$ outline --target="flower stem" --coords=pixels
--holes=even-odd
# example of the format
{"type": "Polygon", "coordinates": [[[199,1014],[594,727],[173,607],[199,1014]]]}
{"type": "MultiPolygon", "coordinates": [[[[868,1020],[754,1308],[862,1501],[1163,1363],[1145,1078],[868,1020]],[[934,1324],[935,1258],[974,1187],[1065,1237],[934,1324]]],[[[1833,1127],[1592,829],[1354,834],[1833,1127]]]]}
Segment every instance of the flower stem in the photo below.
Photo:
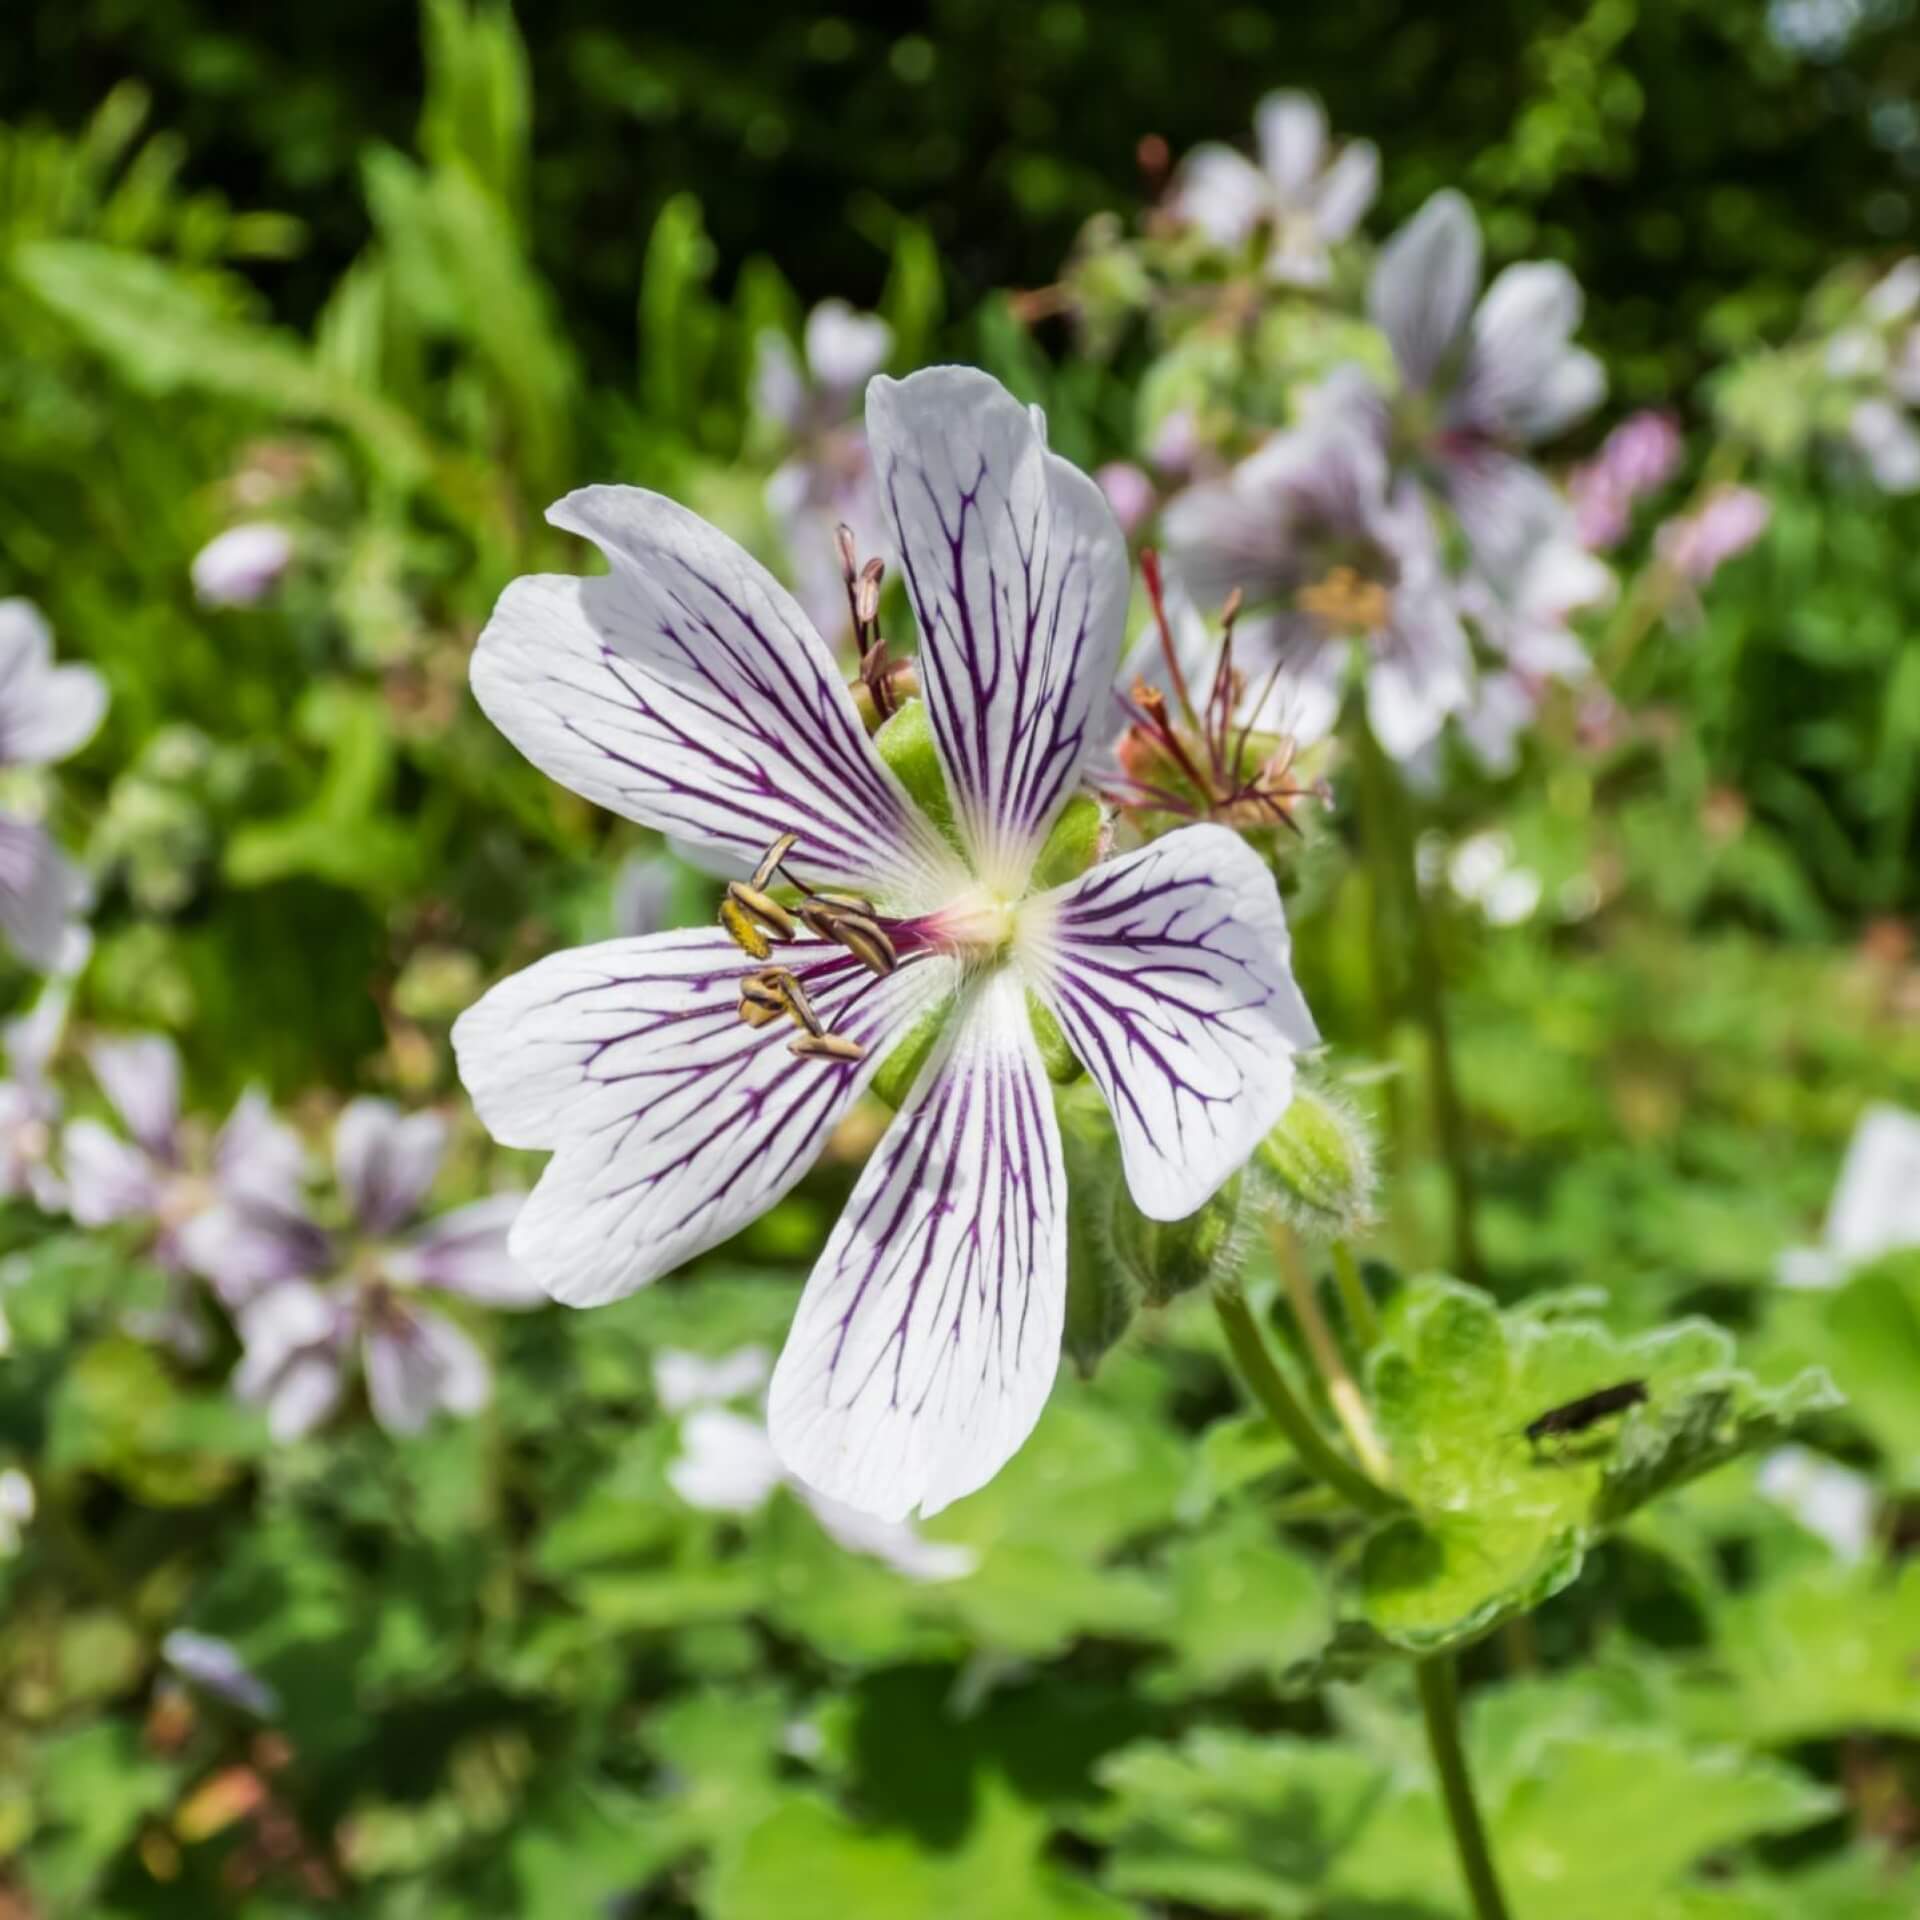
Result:
{"type": "Polygon", "coordinates": [[[1313,1275],[1308,1268],[1298,1241],[1282,1225],[1272,1229],[1276,1256],[1291,1306],[1335,1413],[1360,1465],[1375,1482],[1389,1485],[1392,1475],[1391,1463],[1377,1435],[1369,1410],[1320,1306],[1313,1275]]]}
{"type": "Polygon", "coordinates": [[[1330,1252],[1335,1275],[1353,1340],[1363,1354],[1377,1341],[1379,1331],[1378,1316],[1368,1293],[1355,1255],[1347,1241],[1336,1239],[1331,1243],[1330,1252]]]}
{"type": "Polygon", "coordinates": [[[1510,1920],[1478,1808],[1461,1740],[1457,1670],[1452,1655],[1441,1655],[1415,1662],[1416,1676],[1429,1747],[1441,1788],[1451,1833],[1476,1920],[1510,1920]]]}
{"type": "Polygon", "coordinates": [[[1369,1478],[1333,1447],[1296,1395],[1275,1360],[1243,1293],[1236,1289],[1216,1288],[1213,1293],[1214,1305],[1230,1349],[1247,1387],[1293,1446],[1304,1465],[1350,1505],[1375,1515],[1399,1510],[1399,1499],[1369,1478]]]}
{"type": "Polygon", "coordinates": [[[1389,869],[1383,880],[1397,892],[1411,954],[1410,982],[1414,1009],[1426,1034],[1434,1130],[1452,1190],[1454,1258],[1459,1277],[1476,1282],[1482,1273],[1475,1226],[1475,1193],[1465,1107],[1458,1091],[1437,946],[1419,883],[1411,818],[1398,777],[1375,738],[1362,707],[1356,705],[1353,726],[1364,800],[1373,829],[1369,836],[1381,864],[1389,869]]]}

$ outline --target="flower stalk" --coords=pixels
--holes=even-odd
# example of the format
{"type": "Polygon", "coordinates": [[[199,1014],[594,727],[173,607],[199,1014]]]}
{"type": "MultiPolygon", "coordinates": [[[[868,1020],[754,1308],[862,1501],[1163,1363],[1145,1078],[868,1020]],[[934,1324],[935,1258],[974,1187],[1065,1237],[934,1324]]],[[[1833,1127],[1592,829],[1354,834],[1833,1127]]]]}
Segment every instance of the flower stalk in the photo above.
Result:
{"type": "Polygon", "coordinates": [[[1391,1482],[1391,1464],[1375,1430],[1366,1402],[1319,1304],[1313,1276],[1308,1268],[1299,1243],[1284,1227],[1276,1226],[1273,1233],[1275,1253],[1291,1306],[1337,1418],[1357,1459],[1372,1480],[1384,1486],[1391,1482]]]}
{"type": "Polygon", "coordinates": [[[1442,1791],[1446,1814],[1475,1920],[1509,1920],[1509,1912],[1487,1840],[1461,1738],[1457,1668],[1452,1655],[1441,1655],[1416,1662],[1416,1678],[1430,1752],[1442,1791]]]}

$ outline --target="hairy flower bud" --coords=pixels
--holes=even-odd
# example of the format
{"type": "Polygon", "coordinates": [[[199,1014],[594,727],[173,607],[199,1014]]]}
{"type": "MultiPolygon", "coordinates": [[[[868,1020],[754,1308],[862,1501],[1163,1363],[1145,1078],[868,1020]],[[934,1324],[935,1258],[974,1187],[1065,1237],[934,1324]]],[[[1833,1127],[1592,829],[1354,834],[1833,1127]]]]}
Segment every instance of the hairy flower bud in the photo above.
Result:
{"type": "Polygon", "coordinates": [[[1345,1238],[1361,1230],[1370,1219],[1376,1178],[1373,1145],[1364,1120],[1350,1106],[1319,1089],[1299,1086],[1285,1113],[1257,1148],[1250,1164],[1261,1192],[1297,1231],[1324,1238],[1345,1238]]]}
{"type": "Polygon", "coordinates": [[[1176,1221],[1152,1220],[1139,1211],[1121,1184],[1114,1190],[1110,1226],[1115,1262],[1130,1276],[1147,1305],[1165,1306],[1180,1296],[1211,1283],[1237,1280],[1246,1252],[1241,1226],[1242,1176],[1236,1175],[1196,1212],[1176,1221]]]}

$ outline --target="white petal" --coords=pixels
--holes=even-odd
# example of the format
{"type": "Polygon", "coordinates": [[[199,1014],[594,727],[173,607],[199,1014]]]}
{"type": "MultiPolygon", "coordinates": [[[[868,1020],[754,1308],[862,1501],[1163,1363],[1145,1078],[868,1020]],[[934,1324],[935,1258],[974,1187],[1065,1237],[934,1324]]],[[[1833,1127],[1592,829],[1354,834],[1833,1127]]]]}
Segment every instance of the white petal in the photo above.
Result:
{"type": "Polygon", "coordinates": [[[682,1500],[699,1510],[728,1513],[750,1513],[762,1505],[784,1477],[765,1428],[759,1421],[723,1408],[706,1406],[691,1413],[681,1426],[682,1453],[666,1468],[666,1479],[682,1500]]]}
{"type": "Polygon", "coordinates": [[[248,1199],[219,1201],[193,1214],[171,1236],[181,1264],[206,1278],[226,1305],[233,1308],[254,1299],[264,1289],[326,1272],[334,1263],[334,1250],[326,1233],[301,1210],[248,1199]]]}
{"type": "Polygon", "coordinates": [[[280,1374],[265,1397],[269,1430],[275,1440],[284,1444],[307,1436],[335,1412],[344,1394],[346,1375],[341,1358],[332,1351],[316,1350],[299,1355],[280,1374]]]}
{"type": "Polygon", "coordinates": [[[1900,1248],[1920,1245],[1920,1115],[1882,1103],[1866,1109],[1849,1144],[1825,1225],[1826,1246],[1852,1262],[1863,1263],[1900,1248]]]}
{"type": "Polygon", "coordinates": [[[272,1688],[256,1676],[229,1641],[178,1627],[165,1634],[160,1646],[161,1657],[174,1671],[216,1697],[261,1718],[271,1718],[279,1713],[279,1699],[272,1688]]]}
{"type": "Polygon", "coordinates": [[[1177,216],[1197,227],[1222,248],[1239,247],[1271,209],[1272,187],[1262,171],[1238,151],[1216,142],[1195,147],[1181,163],[1168,202],[1177,216]]]}
{"type": "Polygon", "coordinates": [[[437,1174],[448,1138],[445,1117],[430,1110],[408,1115],[388,1101],[363,1096],[348,1103],[336,1120],[333,1145],[337,1179],[360,1228],[377,1237],[392,1232],[416,1216],[437,1174]]]}
{"type": "Polygon", "coordinates": [[[0,601],[0,765],[46,765],[65,758],[91,739],[102,721],[108,701],[107,686],[99,674],[87,666],[55,667],[52,663],[52,636],[42,616],[30,602],[15,599],[0,601]]]}
{"type": "Polygon", "coordinates": [[[76,1223],[90,1227],[151,1214],[159,1203],[162,1177],[146,1154],[97,1121],[83,1118],[69,1122],[62,1133],[62,1150],[68,1189],[68,1204],[76,1223]]]}
{"type": "Polygon", "coordinates": [[[825,1024],[870,1049],[859,1064],[793,1057],[786,1023],[752,1030],[737,1017],[740,981],[755,965],[718,930],[690,930],[559,953],[498,985],[455,1023],[454,1042],[462,1078],[490,1132],[505,1145],[557,1150],[510,1236],[511,1253],[555,1299],[581,1307],[624,1295],[729,1236],[792,1188],[807,1170],[831,1128],[871,1078],[891,1041],[952,984],[951,961],[917,959],[878,979],[841,952],[807,940],[781,948],[781,959],[802,981],[825,1024]]]}
{"type": "Polygon", "coordinates": [[[96,1042],[88,1051],[88,1059],[99,1084],[133,1136],[148,1153],[164,1160],[173,1154],[179,1117],[180,1085],[179,1058],[172,1041],[158,1035],[138,1035],[96,1042]]]}
{"type": "Polygon", "coordinates": [[[1528,443],[1555,435],[1596,406],[1604,393],[1605,375],[1594,357],[1569,344],[1583,311],[1583,296],[1572,274],[1559,263],[1533,262],[1508,267],[1496,276],[1474,315],[1471,349],[1449,408],[1450,424],[1528,443]]]}
{"type": "Polygon", "coordinates": [[[305,1150],[297,1133],[275,1115],[265,1095],[255,1088],[242,1094],[213,1144],[215,1185],[228,1200],[265,1205],[279,1212],[300,1213],[306,1166],[305,1150]]]}
{"type": "Polygon", "coordinates": [[[772,1354],[756,1343],[715,1358],[668,1347],[655,1353],[652,1372],[654,1394],[663,1412],[676,1415],[697,1406],[717,1404],[755,1394],[766,1383],[772,1363],[772,1354]]]}
{"type": "Polygon", "coordinates": [[[885,1521],[803,1486],[798,1490],[824,1532],[845,1550],[876,1558],[904,1577],[925,1584],[938,1584],[966,1577],[977,1569],[980,1557],[975,1550],[961,1544],[926,1540],[911,1521],[885,1521]]]}
{"type": "Polygon", "coordinates": [[[509,585],[482,635],[471,668],[476,698],[498,727],[543,771],[595,802],[656,829],[753,861],[784,831],[801,835],[792,866],[811,883],[871,892],[898,903],[950,892],[953,859],[874,751],[828,649],[785,589],[735,543],[673,501],[639,489],[606,487],[575,492],[549,511],[552,523],[597,542],[614,568],[604,577],[530,576],[509,585]]]}
{"type": "Polygon", "coordinates": [[[808,1283],[772,1383],[768,1421],[784,1467],[817,1491],[884,1520],[934,1512],[984,1484],[1025,1440],[1041,1411],[1058,1367],[1065,1291],[1064,1175],[1050,1088],[1036,1054],[1018,974],[1004,967],[977,983],[864,1172],[808,1283]]]}
{"type": "Polygon", "coordinates": [[[41,971],[55,970],[66,944],[69,924],[84,907],[90,891],[84,874],[60,852],[38,824],[0,815],[0,928],[27,964],[41,971]]]}
{"type": "Polygon", "coordinates": [[[785,429],[790,434],[797,434],[805,424],[808,398],[803,371],[790,340],[776,328],[767,328],[757,336],[754,347],[753,400],[756,412],[785,429]]]}
{"type": "Polygon", "coordinates": [[[806,319],[804,336],[807,365],[815,382],[829,394],[850,401],[871,377],[883,367],[892,349],[892,329],[877,315],[859,313],[841,299],[827,299],[815,306],[806,319]]]}
{"type": "Polygon", "coordinates": [[[1758,1490],[1831,1547],[1837,1558],[1849,1564],[1861,1564],[1871,1551],[1878,1496],[1872,1480],[1801,1446],[1788,1446],[1769,1454],[1761,1463],[1757,1478],[1758,1490]]]}
{"type": "Polygon", "coordinates": [[[873,460],[921,633],[919,675],[960,823],[983,878],[1009,896],[1019,893],[1034,855],[1098,741],[1123,637],[1130,576],[1125,539],[1096,483],[1047,449],[1028,412],[991,377],[971,369],[942,366],[899,381],[877,378],[869,389],[867,413],[873,460]]]}
{"type": "Polygon", "coordinates": [[[1142,1213],[1173,1220],[1194,1212],[1236,1172],[1292,1101],[1293,1054],[1318,1044],[1318,1034],[1290,971],[1290,935],[1273,874],[1239,836],[1221,826],[1201,825],[1175,831],[1136,853],[1096,866],[1065,887],[1028,904],[1036,932],[1021,954],[1032,982],[1113,1111],[1129,1188],[1142,1213]]]}
{"type": "Polygon", "coordinates": [[[401,1286],[428,1286],[495,1307],[520,1308],[538,1305],[547,1297],[537,1281],[510,1253],[510,1231],[525,1202],[524,1193],[497,1193],[438,1217],[420,1229],[406,1245],[389,1253],[384,1266],[388,1277],[401,1286]]]}
{"type": "Polygon", "coordinates": [[[1347,238],[1362,220],[1377,195],[1380,173],[1379,152],[1372,142],[1361,140],[1346,145],[1322,177],[1316,196],[1316,221],[1324,240],[1336,243],[1347,238]]]}
{"type": "Polygon", "coordinates": [[[294,551],[292,537],[286,529],[269,523],[248,523],[229,528],[215,537],[195,555],[190,567],[191,582],[200,605],[210,608],[243,607],[257,604],[271,592],[291,565],[294,551]]]}
{"type": "Polygon", "coordinates": [[[491,1395],[491,1371],[484,1356],[466,1334],[436,1313],[410,1309],[390,1309],[367,1329],[364,1359],[369,1402],[376,1419],[388,1432],[403,1435],[419,1431],[440,1411],[467,1417],[483,1409],[491,1395]]]}
{"type": "Polygon", "coordinates": [[[1567,505],[1542,472],[1529,462],[1484,441],[1462,443],[1444,456],[1443,476],[1447,495],[1472,550],[1474,559],[1495,584],[1508,591],[1542,543],[1555,538],[1566,525],[1567,505]]]}
{"type": "Polygon", "coordinates": [[[1459,194],[1449,189],[1436,193],[1381,251],[1369,288],[1369,314],[1387,335],[1406,384],[1417,389],[1429,388],[1463,342],[1481,275],[1480,235],[1471,209],[1459,194]]]}
{"type": "Polygon", "coordinates": [[[1324,110],[1316,98],[1301,92],[1283,91],[1266,95],[1255,110],[1255,132],[1262,165],[1286,205],[1302,201],[1320,169],[1326,148],[1327,126],[1324,110]]]}

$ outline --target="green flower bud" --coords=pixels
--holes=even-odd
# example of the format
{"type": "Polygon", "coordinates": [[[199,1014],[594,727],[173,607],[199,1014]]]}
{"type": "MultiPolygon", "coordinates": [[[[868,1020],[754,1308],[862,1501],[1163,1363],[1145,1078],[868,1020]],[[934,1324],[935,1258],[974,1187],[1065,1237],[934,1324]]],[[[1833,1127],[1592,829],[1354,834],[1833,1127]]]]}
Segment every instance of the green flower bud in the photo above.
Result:
{"type": "Polygon", "coordinates": [[[1371,1219],[1375,1182],[1374,1149],[1364,1120],[1349,1106],[1317,1088],[1298,1086],[1285,1113],[1256,1149],[1250,1165],[1262,1193],[1297,1231],[1322,1238],[1350,1238],[1362,1230],[1371,1219]]]}
{"type": "Polygon", "coordinates": [[[1124,1185],[1117,1141],[1103,1102],[1085,1093],[1064,1095],[1056,1102],[1067,1183],[1068,1229],[1068,1279],[1063,1344],[1065,1353],[1083,1378],[1091,1378],[1102,1358],[1123,1338],[1140,1305],[1140,1291],[1129,1269],[1114,1257],[1110,1221],[1115,1192],[1124,1185]]]}
{"type": "Polygon", "coordinates": [[[1177,1221],[1150,1220],[1133,1203],[1122,1180],[1115,1184],[1111,1205],[1110,1232],[1115,1263],[1128,1274],[1147,1304],[1163,1307],[1184,1294],[1211,1283],[1230,1283],[1237,1279],[1246,1256],[1245,1238],[1240,1230],[1242,1177],[1238,1174],[1196,1212],[1177,1221]]]}

